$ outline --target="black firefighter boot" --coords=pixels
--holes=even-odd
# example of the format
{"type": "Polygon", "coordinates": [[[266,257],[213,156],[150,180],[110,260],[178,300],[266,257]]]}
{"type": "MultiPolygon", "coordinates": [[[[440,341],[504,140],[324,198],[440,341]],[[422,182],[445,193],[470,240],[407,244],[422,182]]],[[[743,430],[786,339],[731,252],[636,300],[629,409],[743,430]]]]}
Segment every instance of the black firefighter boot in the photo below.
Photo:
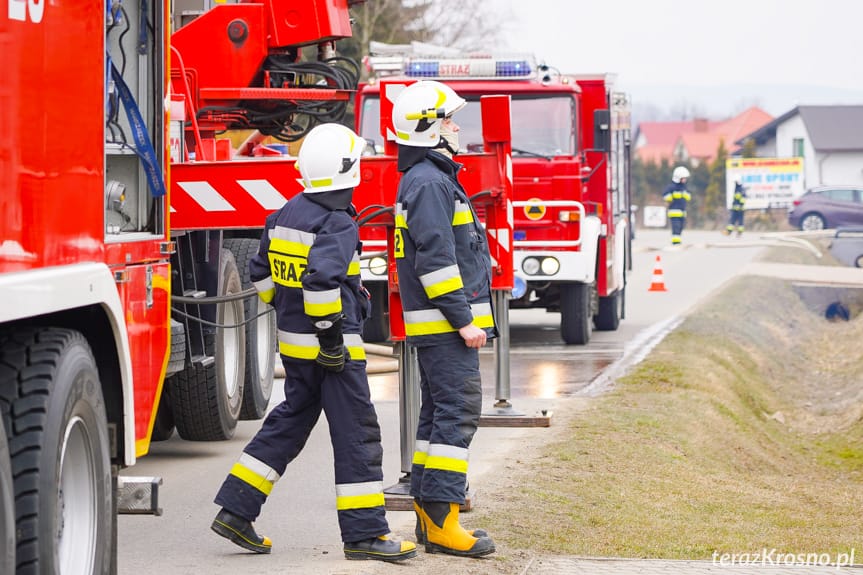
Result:
{"type": "Polygon", "coordinates": [[[402,561],[416,556],[417,552],[415,543],[390,539],[386,534],[361,541],[344,544],[344,552],[347,559],[356,560],[370,559],[391,562],[402,561]]]}
{"type": "Polygon", "coordinates": [[[228,539],[237,545],[253,552],[262,554],[271,553],[272,543],[268,537],[260,536],[256,533],[251,522],[230,512],[223,508],[218,513],[211,526],[212,530],[218,534],[228,539]]]}
{"type": "Polygon", "coordinates": [[[490,554],[495,551],[495,545],[491,538],[486,535],[479,537],[473,535],[459,524],[459,504],[452,502],[435,502],[423,501],[421,508],[425,527],[426,553],[442,553],[466,557],[478,557],[490,554]]]}

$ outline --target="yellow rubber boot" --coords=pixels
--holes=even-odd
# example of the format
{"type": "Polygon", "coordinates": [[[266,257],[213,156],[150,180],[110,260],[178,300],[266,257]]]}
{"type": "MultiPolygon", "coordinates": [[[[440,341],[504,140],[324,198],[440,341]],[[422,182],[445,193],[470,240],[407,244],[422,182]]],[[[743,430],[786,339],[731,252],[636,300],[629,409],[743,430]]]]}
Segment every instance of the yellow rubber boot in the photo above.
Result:
{"type": "MultiPolygon", "coordinates": [[[[426,528],[425,524],[427,520],[425,514],[422,509],[420,500],[414,498],[413,505],[416,517],[415,534],[416,540],[418,545],[425,545],[426,541],[426,528]]],[[[467,530],[475,538],[488,537],[488,535],[486,531],[482,529],[467,530]]]]}
{"type": "Polygon", "coordinates": [[[494,543],[489,536],[476,537],[459,524],[459,504],[451,502],[423,502],[418,515],[425,530],[426,548],[427,553],[442,553],[467,557],[477,557],[487,555],[495,551],[494,543]]]}

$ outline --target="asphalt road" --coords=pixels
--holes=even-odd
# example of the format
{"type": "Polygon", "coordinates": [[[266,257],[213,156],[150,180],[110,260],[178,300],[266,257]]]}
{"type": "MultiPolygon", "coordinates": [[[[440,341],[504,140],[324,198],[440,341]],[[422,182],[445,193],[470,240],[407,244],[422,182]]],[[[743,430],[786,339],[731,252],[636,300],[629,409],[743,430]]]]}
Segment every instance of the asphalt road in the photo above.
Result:
{"type": "MultiPolygon", "coordinates": [[[[331,449],[323,417],[305,448],[277,484],[255,527],[275,541],[271,556],[250,556],[211,532],[208,526],[218,509],[211,500],[244,445],[256,432],[261,422],[241,422],[232,440],[213,443],[186,442],[176,437],[153,445],[150,453],[123,475],[162,476],[161,501],[163,516],[121,516],[119,520],[119,568],[122,575],[233,574],[237,572],[268,573],[368,573],[365,564],[343,560],[335,511],[331,449]]],[[[634,261],[627,288],[626,316],[616,332],[594,332],[588,347],[564,346],[558,331],[559,314],[521,310],[511,312],[510,382],[513,408],[528,414],[553,410],[570,396],[601,392],[625,366],[641,357],[681,316],[741,270],[760,250],[734,238],[726,238],[717,232],[684,232],[684,248],[669,251],[670,235],[667,230],[640,231],[634,243],[634,261]],[[661,266],[666,292],[648,291],[656,265],[661,266]]],[[[395,374],[371,375],[369,379],[383,434],[385,486],[396,484],[401,474],[398,380],[395,374]]],[[[543,434],[543,428],[512,428],[482,427],[472,444],[470,480],[477,493],[476,505],[482,505],[482,476],[492,472],[516,442],[543,434]]],[[[494,351],[489,346],[481,354],[484,383],[484,408],[490,409],[495,399],[494,351]]],[[[388,512],[390,527],[401,537],[413,533],[413,512],[388,512]]],[[[273,403],[280,399],[274,391],[273,403]]]]}

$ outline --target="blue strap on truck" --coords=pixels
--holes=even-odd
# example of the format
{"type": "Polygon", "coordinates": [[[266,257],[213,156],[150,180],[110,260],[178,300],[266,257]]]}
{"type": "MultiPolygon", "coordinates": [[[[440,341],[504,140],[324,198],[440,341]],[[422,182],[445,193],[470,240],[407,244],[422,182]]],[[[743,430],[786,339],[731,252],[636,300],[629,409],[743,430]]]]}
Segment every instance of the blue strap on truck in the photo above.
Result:
{"type": "Polygon", "coordinates": [[[143,164],[151,193],[155,197],[165,196],[166,190],[159,162],[153,147],[142,115],[127,85],[114,64],[110,62],[111,76],[114,81],[115,87],[122,102],[131,128],[137,154],[143,164]]]}

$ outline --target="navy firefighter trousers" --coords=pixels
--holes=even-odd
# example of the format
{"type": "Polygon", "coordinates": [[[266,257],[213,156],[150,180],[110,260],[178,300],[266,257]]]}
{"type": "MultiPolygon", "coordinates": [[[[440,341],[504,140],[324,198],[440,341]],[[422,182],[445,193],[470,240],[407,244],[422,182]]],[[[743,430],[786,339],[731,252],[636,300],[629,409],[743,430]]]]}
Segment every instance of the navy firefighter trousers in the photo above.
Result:
{"type": "Polygon", "coordinates": [[[329,372],[311,360],[281,357],[285,367],[285,400],[269,413],[258,433],[246,446],[238,462],[234,465],[215,498],[215,502],[229,511],[250,521],[255,520],[274,485],[284,472],[287,466],[302,450],[322,411],[326,414],[334,455],[337,513],[343,542],[354,542],[386,534],[390,531],[385,516],[383,487],[381,438],[377,416],[371,400],[365,372],[365,361],[348,360],[342,373],[329,372]]]}
{"type": "Polygon", "coordinates": [[[410,493],[412,497],[428,501],[465,503],[469,447],[478,426],[482,405],[482,394],[478,350],[467,347],[461,339],[435,345],[417,347],[422,399],[416,438],[416,446],[412,463],[410,493]]]}

